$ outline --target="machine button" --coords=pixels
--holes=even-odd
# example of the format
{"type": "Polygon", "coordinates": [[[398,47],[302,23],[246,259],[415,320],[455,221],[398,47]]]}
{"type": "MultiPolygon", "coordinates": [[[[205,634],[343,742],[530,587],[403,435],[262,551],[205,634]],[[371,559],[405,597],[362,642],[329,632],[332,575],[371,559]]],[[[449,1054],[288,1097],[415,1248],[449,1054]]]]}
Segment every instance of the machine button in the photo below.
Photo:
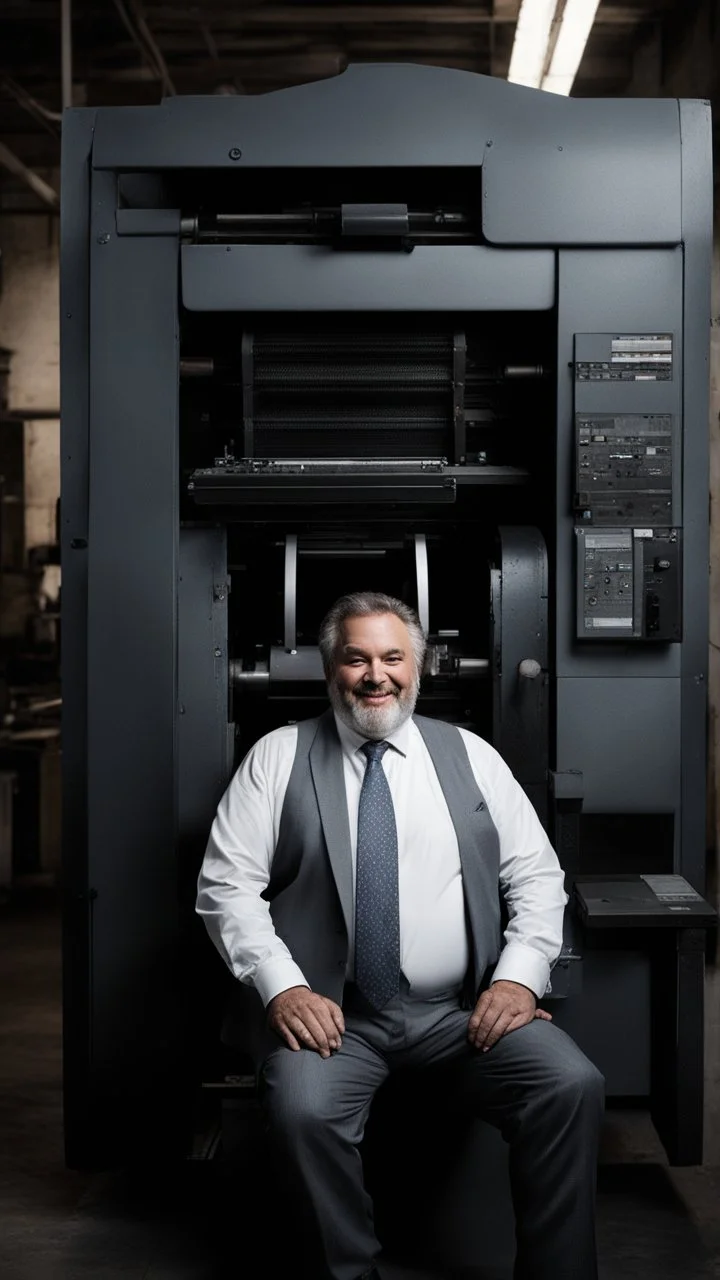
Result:
{"type": "Polygon", "coordinates": [[[518,669],[519,675],[527,679],[536,679],[542,672],[542,665],[535,659],[530,658],[522,660],[519,664],[518,669]]]}
{"type": "Polygon", "coordinates": [[[660,558],[655,558],[654,563],[654,567],[655,571],[668,571],[671,567],[671,560],[660,558]]]}

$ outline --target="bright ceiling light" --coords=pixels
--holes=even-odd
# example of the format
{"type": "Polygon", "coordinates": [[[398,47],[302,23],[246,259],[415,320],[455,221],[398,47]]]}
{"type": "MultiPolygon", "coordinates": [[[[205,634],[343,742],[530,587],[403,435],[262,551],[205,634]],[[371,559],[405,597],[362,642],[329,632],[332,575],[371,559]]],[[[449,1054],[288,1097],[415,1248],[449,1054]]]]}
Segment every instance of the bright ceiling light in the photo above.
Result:
{"type": "Polygon", "coordinates": [[[595,18],[600,0],[567,0],[548,73],[542,81],[542,89],[566,96],[570,94],[595,18]]]}
{"type": "Polygon", "coordinates": [[[523,0],[516,26],[508,78],[510,82],[536,88],[541,86],[551,27],[558,0],[523,0]]]}

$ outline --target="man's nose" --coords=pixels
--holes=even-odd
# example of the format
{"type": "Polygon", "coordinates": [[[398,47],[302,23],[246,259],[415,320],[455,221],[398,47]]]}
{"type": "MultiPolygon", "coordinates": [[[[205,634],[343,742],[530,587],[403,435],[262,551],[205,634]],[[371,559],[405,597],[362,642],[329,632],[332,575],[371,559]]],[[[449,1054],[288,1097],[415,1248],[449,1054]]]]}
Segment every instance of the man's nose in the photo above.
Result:
{"type": "Polygon", "coordinates": [[[377,684],[382,684],[385,678],[385,674],[382,660],[378,658],[371,662],[368,674],[371,681],[377,684]]]}

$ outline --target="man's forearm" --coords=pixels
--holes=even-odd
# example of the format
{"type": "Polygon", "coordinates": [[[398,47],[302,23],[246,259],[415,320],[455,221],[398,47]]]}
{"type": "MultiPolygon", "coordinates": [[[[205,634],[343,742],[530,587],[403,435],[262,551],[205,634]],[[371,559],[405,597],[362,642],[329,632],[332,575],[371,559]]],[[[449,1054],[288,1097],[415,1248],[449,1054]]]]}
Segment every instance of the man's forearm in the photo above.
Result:
{"type": "Polygon", "coordinates": [[[195,912],[203,919],[211,940],[234,977],[244,983],[255,987],[265,1005],[281,991],[293,986],[308,985],[303,973],[295,963],[285,943],[278,937],[269,913],[269,904],[252,890],[211,881],[201,873],[195,912]]]}

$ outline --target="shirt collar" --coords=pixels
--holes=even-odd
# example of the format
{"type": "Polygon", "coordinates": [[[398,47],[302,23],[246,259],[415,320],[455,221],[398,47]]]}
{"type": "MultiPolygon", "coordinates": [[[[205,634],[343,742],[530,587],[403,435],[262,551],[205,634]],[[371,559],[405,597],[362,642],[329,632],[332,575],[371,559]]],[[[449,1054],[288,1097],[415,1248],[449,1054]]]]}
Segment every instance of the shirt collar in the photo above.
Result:
{"type": "MultiPolygon", "coordinates": [[[[333,713],[342,748],[345,754],[352,756],[357,753],[368,739],[349,727],[339,718],[337,714],[333,713]]],[[[412,722],[412,717],[408,717],[401,726],[384,739],[396,751],[403,756],[407,756],[409,747],[412,722]]]]}

